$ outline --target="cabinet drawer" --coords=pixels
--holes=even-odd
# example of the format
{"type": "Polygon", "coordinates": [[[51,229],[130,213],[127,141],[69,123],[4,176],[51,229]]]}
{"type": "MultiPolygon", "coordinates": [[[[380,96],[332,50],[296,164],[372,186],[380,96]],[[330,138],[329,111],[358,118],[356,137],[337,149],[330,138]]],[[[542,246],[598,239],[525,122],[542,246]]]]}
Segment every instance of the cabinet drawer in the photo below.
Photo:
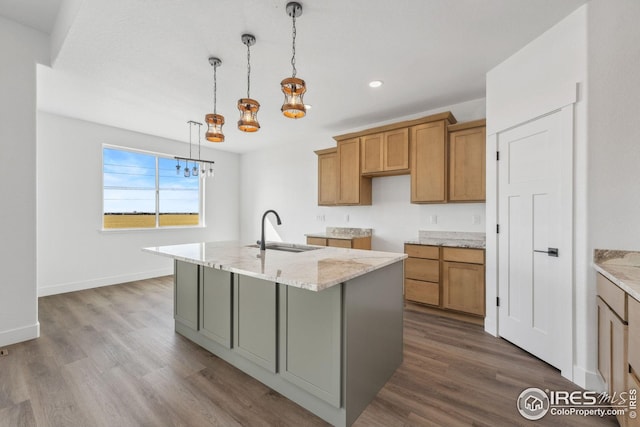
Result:
{"type": "Polygon", "coordinates": [[[307,244],[310,245],[327,246],[327,239],[323,238],[311,237],[307,237],[307,244]]]}
{"type": "Polygon", "coordinates": [[[431,282],[439,282],[440,276],[439,260],[432,260],[417,258],[407,258],[405,262],[405,277],[409,279],[413,279],[431,282]]]}
{"type": "Polygon", "coordinates": [[[410,279],[405,279],[405,296],[407,300],[434,305],[440,305],[439,284],[430,282],[421,281],[410,279]]]}
{"type": "Polygon", "coordinates": [[[597,293],[604,301],[623,321],[627,321],[627,296],[625,292],[616,285],[601,274],[597,274],[597,293]]]}
{"type": "Polygon", "coordinates": [[[469,263],[480,264],[484,264],[484,250],[480,249],[454,248],[446,247],[443,250],[443,260],[448,261],[469,263]]]}
{"type": "Polygon", "coordinates": [[[439,259],[439,247],[433,246],[415,245],[409,244],[405,244],[405,253],[411,257],[419,258],[434,259],[439,259]]]}
{"type": "Polygon", "coordinates": [[[636,373],[640,376],[640,302],[639,302],[633,298],[628,298],[628,335],[629,339],[628,346],[628,362],[636,373]]]}
{"type": "Polygon", "coordinates": [[[351,240],[343,239],[328,239],[327,242],[327,246],[334,247],[347,248],[351,248],[352,244],[351,240]]]}

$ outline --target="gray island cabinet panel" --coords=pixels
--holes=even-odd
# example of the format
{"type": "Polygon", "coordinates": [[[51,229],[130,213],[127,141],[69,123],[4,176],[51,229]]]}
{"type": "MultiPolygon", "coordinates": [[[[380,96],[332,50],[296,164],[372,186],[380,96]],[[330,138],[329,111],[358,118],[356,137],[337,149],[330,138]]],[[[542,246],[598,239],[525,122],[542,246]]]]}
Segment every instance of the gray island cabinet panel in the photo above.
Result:
{"type": "Polygon", "coordinates": [[[272,372],[276,372],[276,314],[277,283],[242,275],[234,275],[235,279],[234,291],[235,297],[234,347],[236,351],[246,358],[272,372]]]}
{"type": "Polygon", "coordinates": [[[198,330],[198,281],[199,265],[181,261],[175,261],[174,288],[174,320],[194,330],[198,330]]]}
{"type": "Polygon", "coordinates": [[[201,267],[200,306],[200,333],[208,338],[217,342],[227,348],[231,348],[232,344],[232,289],[233,285],[232,276],[230,272],[215,269],[207,267],[201,267]]]}
{"type": "Polygon", "coordinates": [[[338,408],[341,406],[341,385],[342,295],[342,284],[319,292],[314,292],[281,284],[280,293],[280,374],[287,380],[338,408]]]}

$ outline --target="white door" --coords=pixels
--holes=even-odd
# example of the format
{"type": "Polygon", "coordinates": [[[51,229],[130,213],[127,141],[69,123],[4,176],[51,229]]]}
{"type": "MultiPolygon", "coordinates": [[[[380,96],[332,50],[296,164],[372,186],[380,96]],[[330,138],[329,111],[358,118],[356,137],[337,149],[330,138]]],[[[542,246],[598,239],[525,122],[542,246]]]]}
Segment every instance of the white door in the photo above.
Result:
{"type": "Polygon", "coordinates": [[[564,109],[498,134],[498,210],[499,232],[498,236],[499,282],[499,335],[561,370],[564,377],[572,378],[572,320],[573,316],[572,277],[573,250],[572,245],[572,185],[573,117],[571,107],[564,109]]]}

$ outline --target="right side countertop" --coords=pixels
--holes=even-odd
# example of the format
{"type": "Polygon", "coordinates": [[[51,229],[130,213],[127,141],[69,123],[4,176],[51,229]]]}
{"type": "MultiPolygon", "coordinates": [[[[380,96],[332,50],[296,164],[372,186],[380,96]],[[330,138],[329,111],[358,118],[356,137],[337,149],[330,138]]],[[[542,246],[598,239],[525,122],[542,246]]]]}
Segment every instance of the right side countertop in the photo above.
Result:
{"type": "Polygon", "coordinates": [[[485,249],[485,233],[477,232],[438,231],[434,231],[420,230],[418,239],[407,241],[404,243],[409,244],[435,246],[442,246],[466,248],[485,249]]]}
{"type": "Polygon", "coordinates": [[[594,260],[593,264],[596,271],[600,273],[610,280],[635,299],[640,301],[640,251],[634,251],[610,250],[604,249],[596,249],[594,252],[594,260]]]}

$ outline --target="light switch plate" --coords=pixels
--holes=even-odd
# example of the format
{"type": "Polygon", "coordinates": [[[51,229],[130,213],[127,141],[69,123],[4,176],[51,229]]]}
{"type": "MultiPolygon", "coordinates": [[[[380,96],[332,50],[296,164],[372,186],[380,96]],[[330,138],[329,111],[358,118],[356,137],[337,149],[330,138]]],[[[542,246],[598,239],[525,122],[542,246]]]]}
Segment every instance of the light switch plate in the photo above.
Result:
{"type": "Polygon", "coordinates": [[[429,218],[429,223],[432,224],[437,224],[437,215],[430,215],[429,218]]]}

